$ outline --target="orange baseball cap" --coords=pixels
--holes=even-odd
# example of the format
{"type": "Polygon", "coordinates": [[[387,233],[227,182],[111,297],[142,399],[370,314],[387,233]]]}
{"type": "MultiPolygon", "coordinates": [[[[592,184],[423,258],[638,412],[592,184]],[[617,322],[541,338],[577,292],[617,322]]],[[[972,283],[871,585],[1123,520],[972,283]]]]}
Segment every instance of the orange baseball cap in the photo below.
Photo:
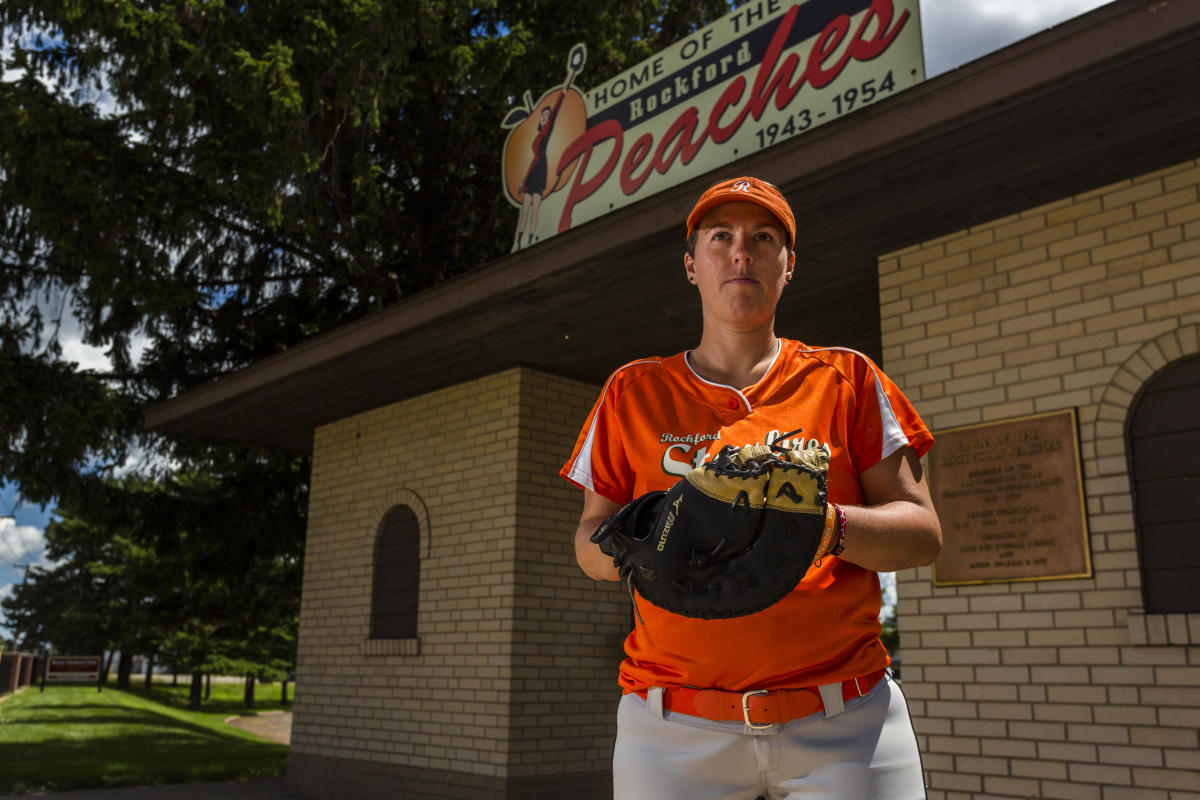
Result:
{"type": "Polygon", "coordinates": [[[740,177],[719,182],[705,191],[687,218],[687,238],[689,238],[705,215],[720,205],[730,202],[748,202],[756,204],[771,212],[780,222],[787,233],[789,249],[794,247],[796,230],[794,215],[787,201],[775,186],[768,182],[752,177],[740,177]]]}

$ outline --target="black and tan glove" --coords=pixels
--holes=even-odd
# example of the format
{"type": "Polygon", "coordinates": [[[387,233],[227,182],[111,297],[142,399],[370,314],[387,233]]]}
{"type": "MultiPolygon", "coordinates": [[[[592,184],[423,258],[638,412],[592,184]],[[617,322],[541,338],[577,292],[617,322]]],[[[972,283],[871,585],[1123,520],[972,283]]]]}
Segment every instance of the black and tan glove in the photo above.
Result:
{"type": "Polygon", "coordinates": [[[621,576],[648,602],[683,616],[709,619],[736,617],[754,613],[777,603],[795,587],[819,554],[823,534],[827,529],[826,476],[829,456],[821,449],[789,451],[756,444],[738,448],[726,446],[712,460],[691,471],[670,489],[641,495],[604,521],[591,538],[613,561],[621,576]]]}

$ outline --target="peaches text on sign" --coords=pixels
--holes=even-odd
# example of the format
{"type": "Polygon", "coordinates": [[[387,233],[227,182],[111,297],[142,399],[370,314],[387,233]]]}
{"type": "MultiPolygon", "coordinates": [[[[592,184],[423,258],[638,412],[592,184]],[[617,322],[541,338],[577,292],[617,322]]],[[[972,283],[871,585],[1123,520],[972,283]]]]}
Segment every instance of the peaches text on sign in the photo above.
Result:
{"type": "Polygon", "coordinates": [[[885,52],[910,17],[906,10],[895,18],[892,0],[873,0],[852,36],[848,36],[852,22],[848,14],[837,15],[817,35],[801,70],[800,55],[794,52],[779,61],[800,7],[794,5],[780,20],[745,102],[747,80],[743,74],[733,79],[715,101],[701,130],[700,110],[695,106],[686,107],[663,133],[657,144],[653,133],[642,133],[625,152],[621,123],[610,118],[590,127],[566,148],[557,166],[559,173],[578,160],[573,180],[560,217],[558,233],[570,229],[573,208],[601,188],[621,163],[618,179],[623,194],[633,195],[654,171],[665,175],[677,160],[685,165],[692,161],[707,138],[717,145],[730,139],[750,116],[757,122],[773,100],[775,107],[783,111],[805,84],[819,89],[837,79],[851,59],[865,63],[885,52]],[[589,169],[592,155],[599,146],[611,141],[611,152],[598,169],[589,169]],[[722,120],[729,112],[734,115],[727,123],[722,120]]]}

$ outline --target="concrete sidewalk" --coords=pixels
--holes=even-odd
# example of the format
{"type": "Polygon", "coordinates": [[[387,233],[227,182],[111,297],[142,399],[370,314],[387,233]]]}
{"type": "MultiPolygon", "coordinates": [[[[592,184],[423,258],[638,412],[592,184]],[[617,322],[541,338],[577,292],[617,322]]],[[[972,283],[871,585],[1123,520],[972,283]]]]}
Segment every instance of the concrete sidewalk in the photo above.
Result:
{"type": "Polygon", "coordinates": [[[253,715],[231,717],[225,720],[227,724],[268,740],[282,744],[290,744],[293,712],[289,711],[268,711],[253,715]]]}
{"type": "Polygon", "coordinates": [[[49,800],[290,800],[296,796],[285,793],[284,778],[275,778],[244,781],[162,785],[156,786],[82,790],[41,794],[2,796],[0,800],[26,800],[33,797],[49,800]]]}

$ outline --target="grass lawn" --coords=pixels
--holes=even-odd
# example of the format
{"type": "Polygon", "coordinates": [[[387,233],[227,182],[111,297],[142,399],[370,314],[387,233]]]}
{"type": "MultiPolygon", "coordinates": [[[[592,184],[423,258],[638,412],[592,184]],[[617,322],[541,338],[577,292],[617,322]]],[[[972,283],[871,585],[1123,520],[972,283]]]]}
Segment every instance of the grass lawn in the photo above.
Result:
{"type": "MultiPolygon", "coordinates": [[[[43,693],[34,685],[0,703],[0,794],[99,787],[271,777],[283,775],[288,747],[260,739],[224,723],[226,717],[254,713],[241,707],[242,684],[212,684],[212,697],[197,711],[187,710],[187,687],[156,683],[152,689],[119,690],[110,685],[98,693],[95,686],[49,686],[43,693]]],[[[257,711],[279,709],[279,684],[257,686],[257,711]]]]}

